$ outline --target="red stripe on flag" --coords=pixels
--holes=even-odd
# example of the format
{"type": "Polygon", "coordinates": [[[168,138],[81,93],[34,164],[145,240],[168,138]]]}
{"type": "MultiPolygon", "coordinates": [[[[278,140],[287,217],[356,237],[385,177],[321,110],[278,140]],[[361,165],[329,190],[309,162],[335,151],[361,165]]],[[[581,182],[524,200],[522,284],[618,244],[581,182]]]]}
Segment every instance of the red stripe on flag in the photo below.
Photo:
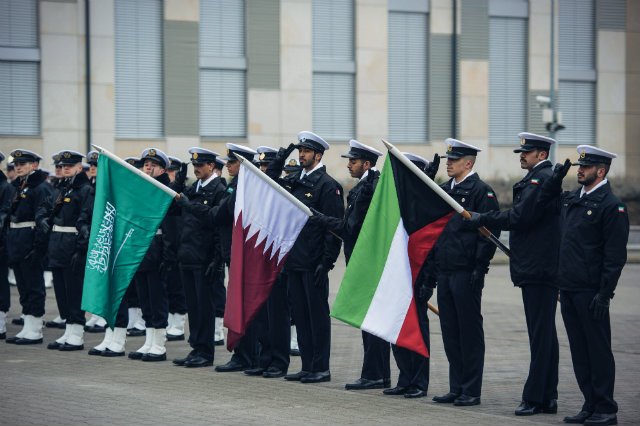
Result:
{"type": "Polygon", "coordinates": [[[414,297],[412,299],[396,342],[396,345],[401,347],[406,348],[426,357],[429,357],[429,353],[426,345],[419,325],[417,309],[414,297]]]}
{"type": "Polygon", "coordinates": [[[231,261],[224,320],[224,325],[228,328],[227,343],[227,348],[230,352],[237,345],[244,334],[248,326],[269,296],[274,283],[284,263],[286,255],[278,265],[278,253],[271,257],[271,248],[265,252],[266,238],[256,247],[259,232],[246,241],[249,228],[243,229],[242,224],[242,213],[241,211],[233,227],[233,235],[231,251],[231,261]]]}
{"type": "Polygon", "coordinates": [[[415,284],[417,276],[426,258],[438,239],[444,228],[455,212],[450,213],[416,231],[409,236],[408,251],[412,276],[412,283],[415,284]]]}

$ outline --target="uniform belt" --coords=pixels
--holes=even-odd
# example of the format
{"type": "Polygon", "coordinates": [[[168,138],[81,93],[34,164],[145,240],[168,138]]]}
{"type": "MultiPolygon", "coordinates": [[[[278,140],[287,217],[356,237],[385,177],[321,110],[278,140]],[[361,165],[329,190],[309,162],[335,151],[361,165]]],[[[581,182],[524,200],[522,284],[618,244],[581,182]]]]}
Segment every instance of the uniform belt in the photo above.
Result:
{"type": "Polygon", "coordinates": [[[161,229],[159,229],[157,230],[155,235],[162,235],[163,233],[161,229]]]}
{"type": "Polygon", "coordinates": [[[75,233],[77,234],[78,232],[75,226],[65,226],[53,225],[52,231],[54,232],[65,233],[75,233]]]}
{"type": "Polygon", "coordinates": [[[27,228],[32,228],[32,229],[36,227],[36,222],[34,221],[28,221],[24,222],[10,222],[10,228],[14,229],[27,228]]]}

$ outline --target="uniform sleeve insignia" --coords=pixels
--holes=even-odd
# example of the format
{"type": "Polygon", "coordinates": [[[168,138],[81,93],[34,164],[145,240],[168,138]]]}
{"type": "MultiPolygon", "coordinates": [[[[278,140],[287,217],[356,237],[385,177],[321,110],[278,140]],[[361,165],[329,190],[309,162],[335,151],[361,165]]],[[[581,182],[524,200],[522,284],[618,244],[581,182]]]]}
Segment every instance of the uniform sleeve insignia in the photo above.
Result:
{"type": "Polygon", "coordinates": [[[490,198],[495,198],[495,196],[494,192],[489,191],[488,193],[487,191],[487,197],[490,198]]]}
{"type": "Polygon", "coordinates": [[[530,180],[531,184],[535,185],[539,185],[540,181],[539,179],[535,178],[530,180]]]}
{"type": "Polygon", "coordinates": [[[623,213],[627,210],[626,209],[624,205],[619,205],[618,207],[618,211],[619,213],[623,213]]]}

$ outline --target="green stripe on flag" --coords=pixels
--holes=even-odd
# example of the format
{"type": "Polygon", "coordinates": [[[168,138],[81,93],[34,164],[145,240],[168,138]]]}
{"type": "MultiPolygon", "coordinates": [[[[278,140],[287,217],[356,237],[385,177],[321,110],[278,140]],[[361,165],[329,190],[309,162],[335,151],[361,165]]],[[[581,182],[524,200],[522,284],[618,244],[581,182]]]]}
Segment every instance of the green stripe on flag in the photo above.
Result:
{"type": "Polygon", "coordinates": [[[365,318],[386,264],[393,238],[401,218],[393,172],[389,156],[387,156],[376,190],[337,295],[331,314],[335,318],[359,328],[365,318]]]}

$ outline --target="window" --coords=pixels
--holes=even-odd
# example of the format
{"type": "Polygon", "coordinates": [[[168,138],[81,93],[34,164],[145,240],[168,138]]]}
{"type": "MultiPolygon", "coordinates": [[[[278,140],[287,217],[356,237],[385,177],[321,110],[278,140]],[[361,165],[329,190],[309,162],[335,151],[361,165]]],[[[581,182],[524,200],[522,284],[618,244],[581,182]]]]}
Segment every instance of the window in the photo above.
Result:
{"type": "Polygon", "coordinates": [[[558,109],[562,114],[562,121],[566,128],[558,133],[558,142],[568,144],[595,144],[595,107],[596,95],[595,46],[595,8],[593,0],[559,0],[559,70],[558,109]]]}
{"type": "Polygon", "coordinates": [[[312,35],[313,39],[312,48],[313,63],[312,100],[313,130],[326,139],[349,139],[355,136],[355,71],[354,48],[354,6],[352,0],[312,0],[312,35]]]}
{"type": "Polygon", "coordinates": [[[163,111],[163,35],[162,31],[163,17],[162,0],[115,0],[115,75],[116,97],[116,136],[122,138],[160,138],[164,134],[163,111]]]}
{"type": "Polygon", "coordinates": [[[200,0],[200,135],[211,137],[246,137],[246,80],[245,31],[245,6],[243,0],[200,0]]]}
{"type": "Polygon", "coordinates": [[[428,32],[428,8],[423,10],[415,10],[409,11],[393,9],[389,10],[388,25],[388,104],[389,138],[391,142],[410,142],[423,143],[428,140],[428,32]]]}
{"type": "Polygon", "coordinates": [[[38,45],[38,27],[37,0],[0,0],[0,134],[22,136],[38,135],[40,131],[39,73],[40,53],[38,45]]]}
{"type": "Polygon", "coordinates": [[[490,27],[489,42],[489,139],[491,144],[506,144],[511,145],[516,141],[518,133],[527,130],[527,30],[527,3],[521,0],[513,0],[508,2],[492,3],[489,22],[490,27]]]}

